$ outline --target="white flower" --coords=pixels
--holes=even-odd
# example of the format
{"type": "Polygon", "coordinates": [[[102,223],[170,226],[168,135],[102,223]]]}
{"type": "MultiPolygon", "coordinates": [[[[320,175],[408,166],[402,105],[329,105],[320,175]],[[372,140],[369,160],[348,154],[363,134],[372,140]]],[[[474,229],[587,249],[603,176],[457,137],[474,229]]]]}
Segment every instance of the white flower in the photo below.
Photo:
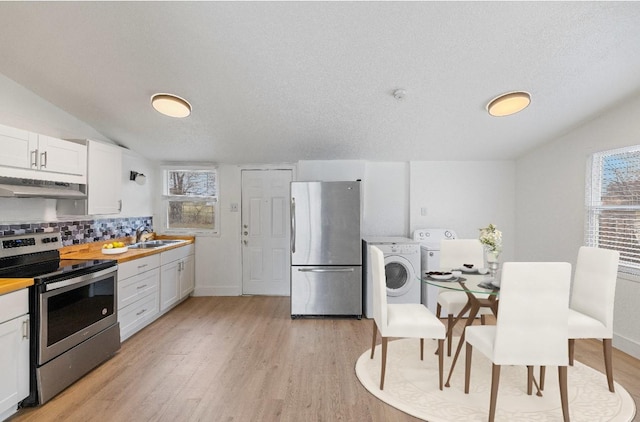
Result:
{"type": "Polygon", "coordinates": [[[479,240],[485,247],[488,251],[497,254],[501,252],[502,248],[502,233],[494,224],[490,224],[485,228],[479,229],[480,233],[479,240]]]}

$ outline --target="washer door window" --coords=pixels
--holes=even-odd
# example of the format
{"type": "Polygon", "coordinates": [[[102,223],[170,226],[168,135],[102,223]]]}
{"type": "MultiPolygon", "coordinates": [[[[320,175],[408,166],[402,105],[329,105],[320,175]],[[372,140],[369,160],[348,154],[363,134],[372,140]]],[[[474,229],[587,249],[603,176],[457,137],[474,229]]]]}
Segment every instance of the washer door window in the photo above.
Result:
{"type": "Polygon", "coordinates": [[[401,296],[407,293],[411,288],[413,282],[416,282],[412,278],[413,271],[408,260],[400,256],[387,256],[385,259],[385,271],[387,291],[387,296],[401,296]]]}

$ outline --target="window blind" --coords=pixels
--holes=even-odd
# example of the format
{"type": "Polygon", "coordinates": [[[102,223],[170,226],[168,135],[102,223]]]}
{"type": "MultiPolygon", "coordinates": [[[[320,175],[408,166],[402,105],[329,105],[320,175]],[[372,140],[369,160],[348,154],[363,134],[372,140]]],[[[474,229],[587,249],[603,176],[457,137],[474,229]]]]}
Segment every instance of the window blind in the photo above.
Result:
{"type": "Polygon", "coordinates": [[[640,145],[592,154],[587,177],[586,208],[587,214],[585,233],[586,244],[590,246],[618,250],[620,254],[620,271],[640,275],[640,145]]]}

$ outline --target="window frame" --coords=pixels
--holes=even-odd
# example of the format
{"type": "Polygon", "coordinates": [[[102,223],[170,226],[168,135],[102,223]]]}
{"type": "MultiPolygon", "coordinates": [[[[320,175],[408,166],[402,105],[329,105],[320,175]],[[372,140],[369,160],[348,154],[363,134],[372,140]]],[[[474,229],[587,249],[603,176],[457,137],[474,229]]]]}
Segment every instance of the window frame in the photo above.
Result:
{"type": "MultiPolygon", "coordinates": [[[[605,186],[606,171],[603,164],[607,158],[626,155],[627,165],[620,169],[633,175],[634,171],[638,174],[638,178],[623,178],[620,182],[636,183],[640,184],[640,145],[635,145],[615,149],[592,153],[588,159],[585,192],[585,209],[586,213],[584,233],[585,245],[589,246],[606,248],[620,251],[620,258],[618,270],[619,275],[628,276],[627,278],[640,280],[640,201],[636,204],[603,204],[603,197],[607,190],[605,186]],[[632,232],[625,238],[624,230],[616,230],[620,226],[631,227],[632,232]],[[604,231],[602,221],[607,221],[614,230],[604,231]],[[612,212],[608,217],[602,218],[604,212],[612,212]],[[630,219],[628,214],[635,214],[630,219]],[[629,156],[633,161],[628,160],[629,156]]],[[[635,198],[634,193],[628,197],[621,197],[621,200],[635,198]]]]}
{"type": "Polygon", "coordinates": [[[165,164],[160,166],[161,174],[161,217],[163,232],[169,234],[194,234],[214,236],[220,236],[220,209],[219,172],[217,166],[209,164],[196,165],[192,164],[173,164],[165,164]],[[210,229],[196,228],[169,228],[169,205],[171,201],[194,202],[214,202],[214,228],[210,229]],[[213,172],[215,175],[215,196],[186,195],[169,195],[169,174],[173,171],[180,171],[195,172],[200,171],[213,172]]]}

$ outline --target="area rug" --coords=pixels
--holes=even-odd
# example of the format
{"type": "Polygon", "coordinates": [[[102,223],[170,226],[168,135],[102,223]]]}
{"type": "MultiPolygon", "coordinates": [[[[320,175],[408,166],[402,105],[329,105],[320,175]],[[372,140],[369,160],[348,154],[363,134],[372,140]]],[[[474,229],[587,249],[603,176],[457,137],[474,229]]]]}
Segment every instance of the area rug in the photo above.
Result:
{"type": "MultiPolygon", "coordinates": [[[[388,404],[415,417],[431,422],[453,422],[486,421],[488,416],[491,378],[491,362],[479,352],[474,351],[469,394],[464,394],[464,347],[459,358],[448,388],[438,390],[438,373],[435,341],[425,341],[425,361],[419,360],[419,339],[400,339],[388,342],[387,366],[384,390],[379,390],[381,349],[379,344],[376,348],[374,359],[370,359],[370,349],[363,353],[357,361],[355,369],[358,379],[369,392],[388,404]]],[[[631,396],[621,385],[615,383],[615,393],[609,393],[605,375],[578,362],[568,369],[569,408],[571,422],[593,422],[602,421],[631,422],[636,412],[636,406],[631,396]]],[[[556,367],[547,368],[545,387],[542,397],[526,394],[526,368],[518,366],[502,366],[497,403],[496,421],[513,422],[527,422],[562,421],[562,416],[556,367]]],[[[452,358],[445,357],[445,383],[452,358]]]]}

